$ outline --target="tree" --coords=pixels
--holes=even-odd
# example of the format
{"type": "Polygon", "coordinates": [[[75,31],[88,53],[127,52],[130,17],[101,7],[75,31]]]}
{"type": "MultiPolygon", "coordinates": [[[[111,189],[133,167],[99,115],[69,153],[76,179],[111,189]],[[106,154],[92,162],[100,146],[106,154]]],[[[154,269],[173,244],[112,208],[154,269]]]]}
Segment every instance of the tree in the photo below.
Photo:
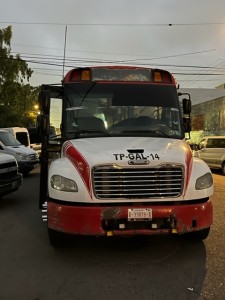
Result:
{"type": "Polygon", "coordinates": [[[19,53],[14,57],[11,52],[12,26],[7,26],[9,27],[0,30],[0,113],[0,127],[23,126],[27,126],[27,123],[31,122],[29,114],[29,111],[32,110],[37,98],[38,88],[34,88],[24,81],[28,82],[33,72],[28,66],[27,62],[21,59],[19,53]]]}

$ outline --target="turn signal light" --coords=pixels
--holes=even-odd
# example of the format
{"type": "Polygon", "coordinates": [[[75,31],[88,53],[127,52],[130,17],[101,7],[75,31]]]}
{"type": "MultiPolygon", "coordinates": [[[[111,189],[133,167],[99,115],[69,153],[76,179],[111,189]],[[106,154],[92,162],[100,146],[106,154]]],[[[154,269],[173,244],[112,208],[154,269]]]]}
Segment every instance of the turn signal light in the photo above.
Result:
{"type": "Polygon", "coordinates": [[[91,80],[91,77],[90,70],[83,70],[81,73],[81,80],[91,80]]]}
{"type": "Polygon", "coordinates": [[[156,71],[155,73],[154,71],[154,82],[162,82],[162,78],[161,73],[156,71]]]}
{"type": "Polygon", "coordinates": [[[90,70],[86,70],[76,69],[78,70],[73,70],[71,75],[70,78],[70,82],[81,81],[86,81],[91,80],[91,75],[90,70]]]}
{"type": "Polygon", "coordinates": [[[158,71],[158,70],[154,72],[154,74],[153,78],[154,82],[159,82],[166,83],[170,84],[174,82],[175,84],[175,80],[172,79],[172,77],[169,72],[163,71],[158,71]]]}

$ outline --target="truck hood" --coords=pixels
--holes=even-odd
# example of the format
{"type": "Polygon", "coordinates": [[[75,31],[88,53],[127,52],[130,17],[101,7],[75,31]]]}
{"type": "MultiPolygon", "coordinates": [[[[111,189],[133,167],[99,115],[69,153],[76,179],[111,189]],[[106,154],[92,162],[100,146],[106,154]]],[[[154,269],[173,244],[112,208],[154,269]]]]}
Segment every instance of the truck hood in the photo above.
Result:
{"type": "Polygon", "coordinates": [[[184,141],[180,140],[164,138],[147,137],[112,137],[107,138],[93,138],[76,140],[72,140],[65,143],[63,147],[64,155],[73,160],[80,160],[84,159],[90,167],[101,164],[116,164],[120,166],[137,165],[145,165],[154,166],[165,163],[173,164],[173,163],[185,165],[193,157],[189,146],[184,141]]]}
{"type": "Polygon", "coordinates": [[[13,161],[14,163],[15,159],[14,156],[8,154],[0,153],[0,164],[3,163],[12,162],[13,161]]]}

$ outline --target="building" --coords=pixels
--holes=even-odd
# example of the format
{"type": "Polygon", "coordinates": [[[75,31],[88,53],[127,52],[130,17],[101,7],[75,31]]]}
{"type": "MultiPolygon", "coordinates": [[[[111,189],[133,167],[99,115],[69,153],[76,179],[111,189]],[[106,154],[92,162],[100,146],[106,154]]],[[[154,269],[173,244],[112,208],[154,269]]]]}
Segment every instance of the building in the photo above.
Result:
{"type": "Polygon", "coordinates": [[[180,92],[187,93],[191,94],[192,106],[192,126],[191,139],[193,143],[198,143],[200,139],[204,136],[209,135],[225,135],[225,86],[224,84],[214,89],[179,89],[180,92]]]}

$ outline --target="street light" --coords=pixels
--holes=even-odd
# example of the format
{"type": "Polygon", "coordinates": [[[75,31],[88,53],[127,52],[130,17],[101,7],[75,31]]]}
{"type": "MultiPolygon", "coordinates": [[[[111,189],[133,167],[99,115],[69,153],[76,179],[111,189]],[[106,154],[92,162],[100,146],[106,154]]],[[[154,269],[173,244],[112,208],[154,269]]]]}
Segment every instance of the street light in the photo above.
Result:
{"type": "Polygon", "coordinates": [[[40,114],[39,107],[36,103],[34,106],[34,107],[36,114],[39,115],[40,114]]]}

